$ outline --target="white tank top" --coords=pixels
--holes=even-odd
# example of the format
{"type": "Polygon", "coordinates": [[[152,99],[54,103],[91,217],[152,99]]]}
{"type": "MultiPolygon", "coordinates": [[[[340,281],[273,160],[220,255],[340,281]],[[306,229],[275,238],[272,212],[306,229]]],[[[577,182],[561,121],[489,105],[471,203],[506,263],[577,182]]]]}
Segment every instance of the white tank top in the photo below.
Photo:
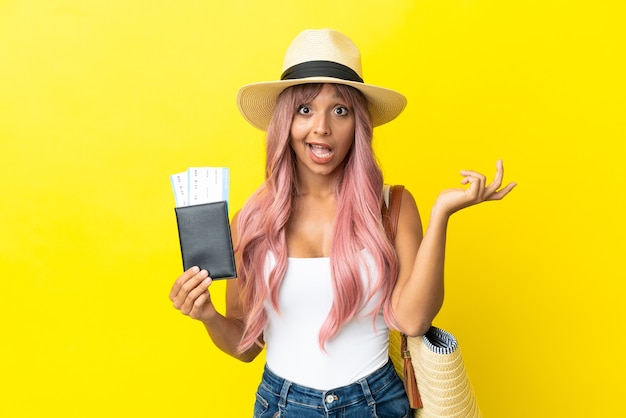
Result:
{"type": "MultiPolygon", "coordinates": [[[[280,315],[275,311],[268,297],[265,302],[268,321],[264,331],[267,366],[276,374],[297,384],[321,390],[327,390],[350,384],[382,367],[388,360],[388,346],[389,330],[380,311],[373,320],[371,313],[380,297],[380,292],[366,302],[354,318],[343,326],[335,337],[326,343],[324,352],[320,347],[318,339],[320,329],[328,315],[333,299],[329,258],[289,258],[287,270],[279,292],[280,315]]],[[[368,276],[376,280],[377,272],[370,254],[364,251],[361,269],[365,295],[367,294],[368,276]]],[[[269,254],[266,272],[274,265],[275,259],[269,254]]]]}

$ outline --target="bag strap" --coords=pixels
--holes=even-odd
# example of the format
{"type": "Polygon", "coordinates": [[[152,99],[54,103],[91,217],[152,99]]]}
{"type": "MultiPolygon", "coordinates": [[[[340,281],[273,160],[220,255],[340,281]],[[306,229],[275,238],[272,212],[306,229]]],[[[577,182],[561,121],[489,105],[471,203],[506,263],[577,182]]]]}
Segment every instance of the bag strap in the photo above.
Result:
{"type": "Polygon", "coordinates": [[[404,187],[403,185],[395,185],[390,187],[389,194],[388,204],[383,206],[383,221],[386,233],[392,244],[395,242],[401,200],[404,187]]]}
{"type": "MultiPolygon", "coordinates": [[[[403,360],[403,381],[411,409],[416,409],[423,408],[423,405],[417,384],[406,335],[401,332],[401,345],[400,349],[403,360]]],[[[383,222],[386,233],[392,244],[395,242],[400,208],[404,185],[395,185],[390,187],[389,191],[390,195],[383,207],[383,222]]]]}

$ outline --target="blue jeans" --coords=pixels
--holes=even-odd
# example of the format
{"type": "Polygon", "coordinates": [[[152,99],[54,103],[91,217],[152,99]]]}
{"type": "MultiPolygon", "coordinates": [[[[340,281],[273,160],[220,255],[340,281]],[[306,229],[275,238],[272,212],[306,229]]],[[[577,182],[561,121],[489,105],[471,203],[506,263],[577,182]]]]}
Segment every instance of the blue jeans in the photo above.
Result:
{"type": "Polygon", "coordinates": [[[366,418],[399,418],[410,417],[410,408],[403,384],[390,361],[385,366],[352,384],[327,391],[318,390],[295,384],[276,375],[266,366],[256,396],[256,402],[254,408],[254,418],[366,418]]]}

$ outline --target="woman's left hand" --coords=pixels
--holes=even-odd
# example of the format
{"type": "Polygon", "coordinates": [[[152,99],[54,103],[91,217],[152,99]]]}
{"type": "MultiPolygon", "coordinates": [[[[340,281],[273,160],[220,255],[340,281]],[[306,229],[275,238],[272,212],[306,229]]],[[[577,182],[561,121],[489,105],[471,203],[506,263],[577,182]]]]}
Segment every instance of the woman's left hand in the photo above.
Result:
{"type": "Polygon", "coordinates": [[[485,201],[500,200],[506,196],[517,184],[514,182],[508,183],[505,187],[501,188],[504,175],[504,170],[502,160],[497,160],[497,171],[494,180],[488,185],[486,185],[486,178],[483,174],[469,170],[465,170],[461,171],[461,175],[465,178],[460,182],[464,185],[470,184],[468,188],[457,188],[445,190],[440,194],[433,208],[433,212],[439,210],[448,216],[462,209],[485,201]]]}

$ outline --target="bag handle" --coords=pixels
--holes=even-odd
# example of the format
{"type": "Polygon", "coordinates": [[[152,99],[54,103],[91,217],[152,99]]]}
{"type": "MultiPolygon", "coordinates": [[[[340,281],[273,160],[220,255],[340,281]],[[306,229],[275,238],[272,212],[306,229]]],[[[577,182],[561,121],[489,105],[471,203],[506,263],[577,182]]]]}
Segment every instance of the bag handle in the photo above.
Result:
{"type": "MultiPolygon", "coordinates": [[[[408,350],[407,337],[404,333],[401,333],[401,353],[403,360],[403,381],[411,409],[415,409],[424,408],[419,391],[411,358],[410,351],[408,350]]],[[[390,195],[388,201],[388,205],[383,205],[383,222],[386,233],[393,246],[395,241],[397,230],[400,207],[404,186],[402,185],[393,185],[389,191],[390,195]]]]}

